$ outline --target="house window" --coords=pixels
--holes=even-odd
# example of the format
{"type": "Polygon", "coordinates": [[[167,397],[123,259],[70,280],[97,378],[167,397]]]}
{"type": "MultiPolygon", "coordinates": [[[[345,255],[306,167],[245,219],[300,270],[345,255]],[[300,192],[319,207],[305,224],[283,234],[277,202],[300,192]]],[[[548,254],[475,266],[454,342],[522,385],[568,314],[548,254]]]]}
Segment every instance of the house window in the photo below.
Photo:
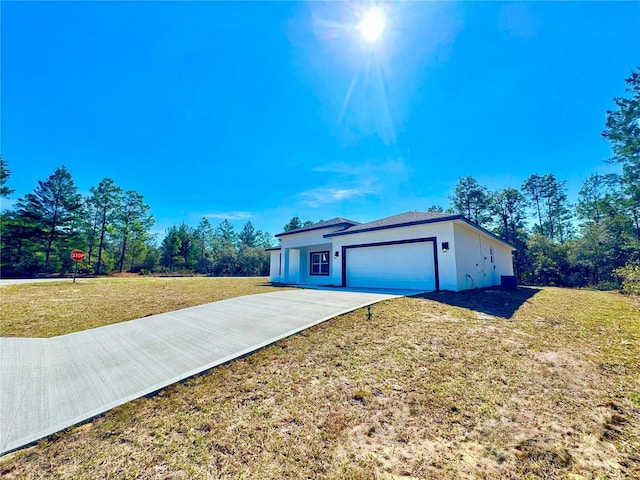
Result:
{"type": "Polygon", "coordinates": [[[324,251],[322,252],[312,252],[310,255],[310,275],[329,275],[329,251],[324,251]]]}
{"type": "Polygon", "coordinates": [[[490,260],[493,265],[494,262],[494,251],[492,247],[490,249],[490,260]]]}

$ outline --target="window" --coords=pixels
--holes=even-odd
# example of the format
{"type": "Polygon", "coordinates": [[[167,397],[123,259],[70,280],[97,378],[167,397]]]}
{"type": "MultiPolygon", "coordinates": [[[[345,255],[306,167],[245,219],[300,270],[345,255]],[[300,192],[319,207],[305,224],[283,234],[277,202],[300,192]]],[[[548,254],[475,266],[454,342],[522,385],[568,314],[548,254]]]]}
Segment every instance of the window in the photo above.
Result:
{"type": "Polygon", "coordinates": [[[492,247],[490,249],[490,260],[493,265],[494,262],[494,251],[492,247]]]}
{"type": "Polygon", "coordinates": [[[312,252],[310,256],[310,275],[329,275],[329,251],[324,251],[322,252],[312,252]]]}

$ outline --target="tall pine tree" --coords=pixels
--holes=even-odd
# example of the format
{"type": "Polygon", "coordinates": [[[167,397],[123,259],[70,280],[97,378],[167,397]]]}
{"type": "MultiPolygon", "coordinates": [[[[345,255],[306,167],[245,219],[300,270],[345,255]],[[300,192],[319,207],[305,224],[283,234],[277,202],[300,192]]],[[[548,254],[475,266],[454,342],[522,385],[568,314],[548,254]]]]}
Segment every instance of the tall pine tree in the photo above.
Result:
{"type": "Polygon", "coordinates": [[[112,179],[106,178],[101,181],[97,188],[91,187],[92,200],[97,212],[98,218],[99,243],[98,244],[98,259],[95,271],[96,274],[100,274],[103,261],[103,254],[106,244],[106,235],[108,227],[112,226],[115,220],[115,215],[122,202],[122,189],[116,186],[112,179]]]}
{"type": "Polygon", "coordinates": [[[44,181],[38,181],[38,185],[33,192],[18,200],[17,204],[19,213],[29,218],[39,226],[43,234],[45,259],[44,267],[47,272],[50,268],[51,254],[58,240],[70,232],[70,227],[77,210],[81,207],[81,197],[78,193],[71,174],[66,167],[62,166],[44,181]]]}
{"type": "Polygon", "coordinates": [[[487,188],[481,185],[471,176],[459,178],[453,194],[450,199],[456,212],[461,214],[478,225],[483,226],[491,219],[490,208],[491,207],[489,194],[487,188]]]}
{"type": "Polygon", "coordinates": [[[618,109],[611,111],[607,111],[606,128],[601,134],[611,142],[613,157],[608,161],[622,165],[622,174],[620,178],[620,183],[624,196],[624,203],[625,209],[633,220],[636,239],[640,242],[640,66],[625,80],[628,86],[626,90],[632,95],[628,98],[616,97],[614,101],[618,109]]]}
{"type": "Polygon", "coordinates": [[[142,195],[135,191],[127,191],[123,198],[122,204],[117,216],[117,229],[120,234],[121,240],[120,255],[118,268],[121,273],[124,268],[125,256],[132,248],[136,243],[144,242],[145,235],[152,226],[154,222],[153,218],[149,213],[150,207],[144,203],[144,199],[142,195]]]}
{"type": "Polygon", "coordinates": [[[8,170],[6,161],[5,161],[0,153],[0,197],[7,197],[13,193],[14,191],[7,186],[8,179],[10,175],[10,170],[8,170]]]}

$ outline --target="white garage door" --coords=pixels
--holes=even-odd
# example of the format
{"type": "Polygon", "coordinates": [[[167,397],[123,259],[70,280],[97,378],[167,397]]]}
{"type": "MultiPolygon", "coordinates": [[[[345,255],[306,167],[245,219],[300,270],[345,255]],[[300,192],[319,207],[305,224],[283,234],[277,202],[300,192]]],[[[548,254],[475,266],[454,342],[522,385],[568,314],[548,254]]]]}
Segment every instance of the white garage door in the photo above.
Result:
{"type": "Polygon", "coordinates": [[[435,290],[435,270],[434,266],[433,241],[426,242],[366,247],[348,248],[346,252],[346,285],[350,287],[391,288],[435,290]]]}

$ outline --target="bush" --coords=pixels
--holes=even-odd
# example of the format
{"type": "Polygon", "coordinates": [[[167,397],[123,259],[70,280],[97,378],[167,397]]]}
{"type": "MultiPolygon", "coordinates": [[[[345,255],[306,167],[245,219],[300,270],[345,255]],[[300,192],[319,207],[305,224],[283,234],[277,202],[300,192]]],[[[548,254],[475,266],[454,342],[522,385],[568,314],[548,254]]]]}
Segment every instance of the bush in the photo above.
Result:
{"type": "Polygon", "coordinates": [[[632,295],[640,295],[640,265],[636,264],[636,265],[629,264],[615,270],[614,273],[620,277],[622,281],[621,292],[632,295]]]}
{"type": "Polygon", "coordinates": [[[620,289],[620,285],[618,282],[610,281],[601,281],[594,286],[595,289],[603,291],[607,291],[616,290],[620,289]]]}

